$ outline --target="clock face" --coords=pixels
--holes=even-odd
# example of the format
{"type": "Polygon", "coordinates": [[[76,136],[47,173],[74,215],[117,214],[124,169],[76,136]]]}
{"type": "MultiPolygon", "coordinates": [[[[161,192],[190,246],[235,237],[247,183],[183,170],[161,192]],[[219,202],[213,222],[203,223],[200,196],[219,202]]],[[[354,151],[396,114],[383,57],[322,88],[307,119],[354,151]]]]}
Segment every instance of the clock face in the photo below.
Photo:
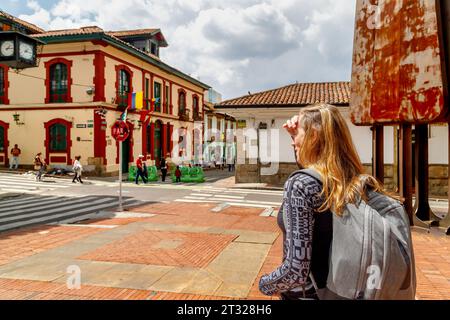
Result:
{"type": "Polygon", "coordinates": [[[14,41],[10,40],[5,41],[1,42],[0,47],[0,54],[5,57],[9,57],[14,55],[14,41]]]}
{"type": "Polygon", "coordinates": [[[33,60],[34,56],[34,49],[32,45],[24,42],[20,42],[19,45],[19,54],[22,59],[29,60],[33,60]]]}

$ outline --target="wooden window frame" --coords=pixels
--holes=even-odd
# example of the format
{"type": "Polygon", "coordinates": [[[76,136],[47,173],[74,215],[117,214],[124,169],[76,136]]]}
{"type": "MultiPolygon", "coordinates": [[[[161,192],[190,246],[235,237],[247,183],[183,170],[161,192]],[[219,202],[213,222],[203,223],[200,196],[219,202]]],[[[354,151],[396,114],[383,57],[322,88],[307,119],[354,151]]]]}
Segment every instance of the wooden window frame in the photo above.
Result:
{"type": "Polygon", "coordinates": [[[58,64],[62,64],[66,66],[67,70],[67,89],[66,98],[64,102],[58,102],[61,103],[72,103],[73,101],[71,88],[73,83],[71,75],[72,71],[72,61],[62,58],[56,58],[48,61],[44,63],[46,71],[46,83],[45,81],[46,89],[46,95],[45,102],[46,104],[53,103],[59,103],[57,102],[52,102],[51,92],[51,70],[54,65],[58,64]]]}

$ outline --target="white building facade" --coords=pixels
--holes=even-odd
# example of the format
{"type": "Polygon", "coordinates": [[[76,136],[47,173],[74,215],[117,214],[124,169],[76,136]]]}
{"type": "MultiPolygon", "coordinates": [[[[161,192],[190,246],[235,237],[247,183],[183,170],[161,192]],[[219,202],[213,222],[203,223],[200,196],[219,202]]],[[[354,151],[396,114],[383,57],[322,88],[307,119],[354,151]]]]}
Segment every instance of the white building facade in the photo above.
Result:
{"type": "MultiPolygon", "coordinates": [[[[318,96],[323,97],[323,101],[337,106],[347,121],[356,148],[367,173],[372,173],[372,134],[371,127],[355,126],[350,119],[350,110],[348,102],[349,83],[322,83],[318,84],[298,84],[249,96],[226,101],[216,106],[216,110],[232,115],[237,120],[237,150],[236,183],[266,183],[272,185],[282,186],[291,173],[297,169],[292,144],[292,139],[282,127],[284,123],[299,112],[301,108],[320,100],[318,96]],[[305,97],[304,92],[308,92],[310,99],[296,104],[284,102],[285,97],[305,97]]],[[[429,132],[429,151],[430,195],[445,197],[448,193],[448,125],[430,125],[429,132]]],[[[398,126],[385,126],[384,132],[385,187],[395,192],[398,184],[398,159],[397,134],[398,126]]]]}

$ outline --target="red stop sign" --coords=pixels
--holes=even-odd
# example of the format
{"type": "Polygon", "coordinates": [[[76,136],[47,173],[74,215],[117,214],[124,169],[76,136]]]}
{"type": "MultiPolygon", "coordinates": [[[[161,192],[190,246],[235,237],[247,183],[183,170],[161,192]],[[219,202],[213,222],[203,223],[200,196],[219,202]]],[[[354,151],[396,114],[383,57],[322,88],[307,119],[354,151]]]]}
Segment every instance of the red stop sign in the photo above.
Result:
{"type": "Polygon", "coordinates": [[[113,125],[111,131],[112,136],[115,140],[120,142],[125,141],[128,137],[130,133],[129,128],[126,122],[121,120],[117,120],[113,125]]]}

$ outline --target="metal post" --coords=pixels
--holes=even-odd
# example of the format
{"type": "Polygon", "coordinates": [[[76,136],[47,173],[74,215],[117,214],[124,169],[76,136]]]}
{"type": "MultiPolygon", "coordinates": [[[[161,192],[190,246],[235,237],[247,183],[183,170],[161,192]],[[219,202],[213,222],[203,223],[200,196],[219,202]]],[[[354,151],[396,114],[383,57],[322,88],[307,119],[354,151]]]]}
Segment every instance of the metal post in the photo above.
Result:
{"type": "Polygon", "coordinates": [[[414,216],[412,204],[412,128],[411,124],[400,124],[399,141],[400,139],[399,148],[400,152],[399,156],[400,172],[399,186],[400,196],[402,198],[404,206],[410,220],[410,224],[414,226],[414,216]]]}
{"type": "MultiPolygon", "coordinates": [[[[449,235],[450,235],[450,206],[449,206],[447,214],[445,218],[441,220],[439,224],[440,226],[441,227],[446,229],[446,234],[449,235]]],[[[448,146],[449,150],[448,155],[448,164],[450,167],[450,121],[448,124],[448,146]]],[[[448,185],[450,189],[450,174],[448,174],[448,185]]],[[[450,204],[450,192],[448,192],[448,200],[450,204]]]]}
{"type": "Polygon", "coordinates": [[[399,131],[398,126],[393,126],[394,136],[394,154],[393,175],[393,180],[394,188],[395,192],[399,192],[399,157],[398,159],[399,153],[399,131]]]}
{"type": "Polygon", "coordinates": [[[440,220],[432,211],[429,205],[429,192],[428,188],[429,184],[428,147],[428,124],[415,125],[416,138],[415,149],[415,155],[416,159],[415,164],[415,177],[416,195],[415,214],[417,218],[424,222],[438,221],[440,220]]]}
{"type": "Polygon", "coordinates": [[[372,137],[373,142],[372,146],[373,150],[372,155],[373,153],[373,163],[372,172],[374,177],[376,177],[379,182],[384,183],[384,127],[381,125],[376,125],[372,127],[372,137]]]}
{"type": "Polygon", "coordinates": [[[122,212],[123,212],[122,193],[122,161],[123,163],[122,155],[123,143],[121,140],[119,143],[119,211],[122,212]]]}

